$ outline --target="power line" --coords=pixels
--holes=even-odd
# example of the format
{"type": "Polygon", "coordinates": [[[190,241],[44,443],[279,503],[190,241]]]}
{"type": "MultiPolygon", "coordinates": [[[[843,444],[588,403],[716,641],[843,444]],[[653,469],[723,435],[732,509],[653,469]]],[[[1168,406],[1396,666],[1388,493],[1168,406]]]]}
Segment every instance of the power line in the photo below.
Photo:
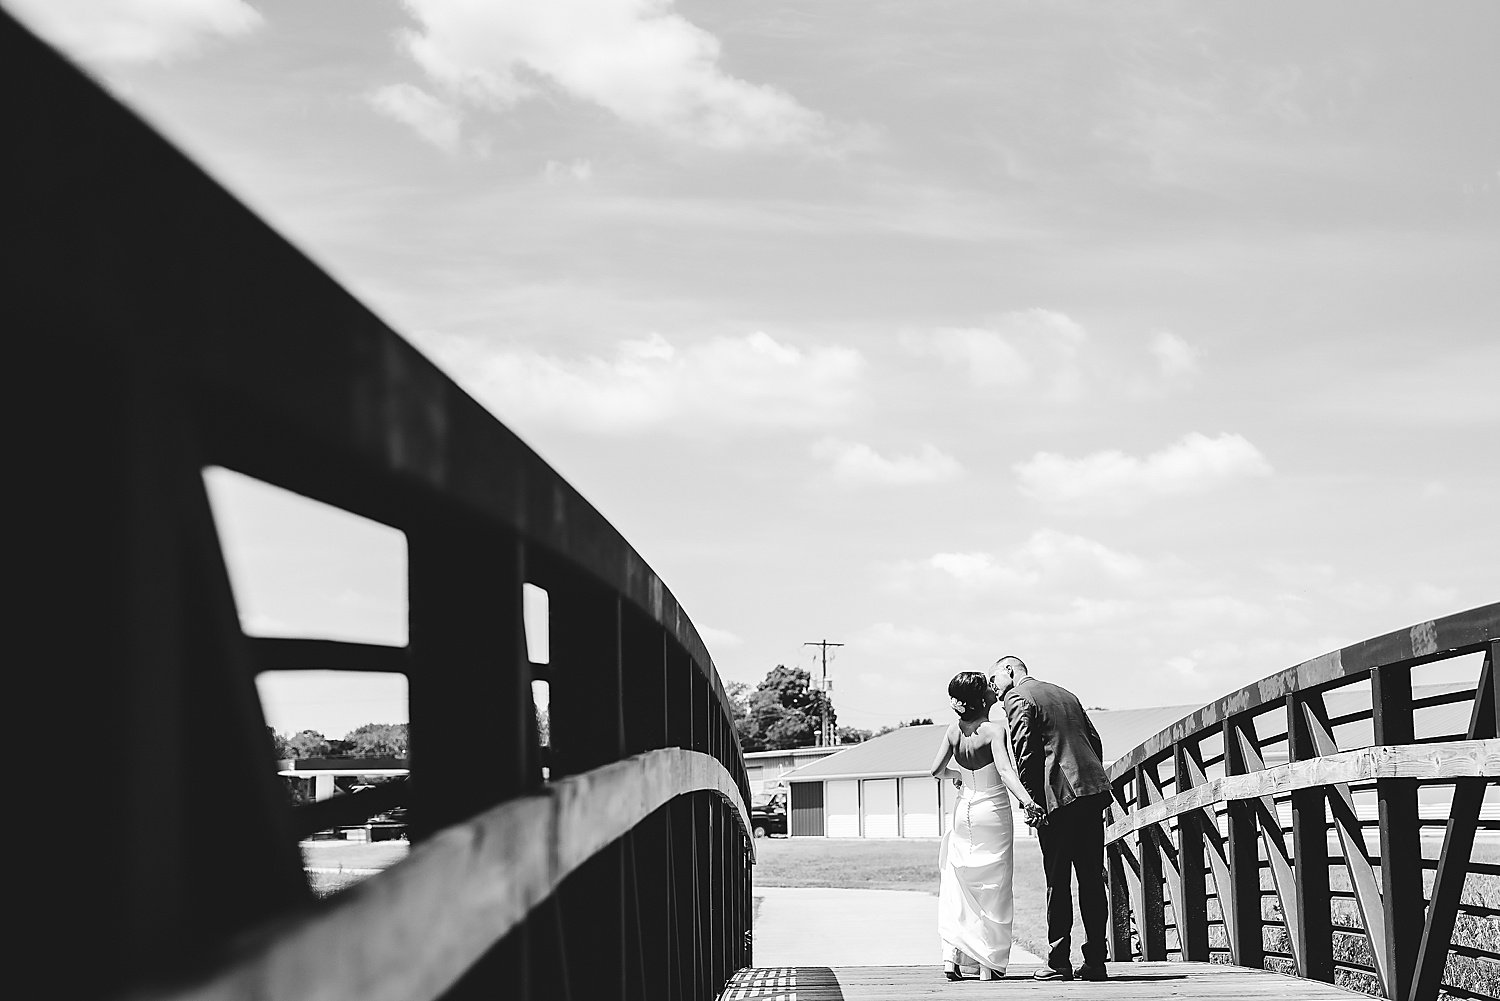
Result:
{"type": "Polygon", "coordinates": [[[802,646],[816,646],[821,648],[822,656],[822,682],[821,687],[824,697],[821,704],[822,708],[822,719],[819,744],[826,747],[833,743],[829,729],[828,710],[831,699],[828,693],[827,664],[829,647],[840,647],[846,644],[830,642],[825,639],[820,641],[805,642],[802,646]]]}

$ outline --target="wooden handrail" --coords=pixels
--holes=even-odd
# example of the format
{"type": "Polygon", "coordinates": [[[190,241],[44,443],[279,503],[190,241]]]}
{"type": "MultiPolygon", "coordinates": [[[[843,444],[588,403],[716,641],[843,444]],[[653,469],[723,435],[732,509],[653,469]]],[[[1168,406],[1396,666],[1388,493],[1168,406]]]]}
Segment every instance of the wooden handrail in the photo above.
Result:
{"type": "Polygon", "coordinates": [[[678,749],[663,749],[636,756],[554,783],[545,793],[510,800],[413,848],[409,856],[380,876],[343,891],[325,910],[263,929],[239,946],[235,959],[202,979],[139,996],[138,1001],[254,1001],[265,998],[296,998],[308,1001],[426,1001],[439,997],[494,944],[524,921],[535,906],[607,845],[632,830],[645,817],[677,797],[705,791],[720,796],[749,821],[748,811],[733,776],[712,756],[678,749]]]}
{"type": "Polygon", "coordinates": [[[1311,979],[1340,982],[1402,1001],[1433,1001],[1441,988],[1464,994],[1463,985],[1444,984],[1448,956],[1500,958],[1484,945],[1453,941],[1486,787],[1500,781],[1499,676],[1500,604],[1490,604],[1403,629],[1308,660],[1211,703],[1122,755],[1110,768],[1113,802],[1106,831],[1112,906],[1110,948],[1115,958],[1208,960],[1216,953],[1242,965],[1270,967],[1311,979]],[[1483,653],[1474,688],[1417,701],[1412,695],[1411,669],[1432,661],[1483,653]],[[1418,784],[1452,787],[1450,808],[1430,897],[1424,886],[1418,784]],[[1467,731],[1452,735],[1416,732],[1414,711],[1471,701],[1467,731]],[[1334,900],[1353,900],[1367,960],[1334,949],[1335,933],[1349,934],[1348,913],[1333,925],[1334,900]],[[1369,707],[1329,718],[1324,695],[1363,681],[1370,684],[1369,707]],[[1372,852],[1353,797],[1372,786],[1379,805],[1378,848],[1372,852]],[[1335,740],[1336,726],[1366,719],[1374,729],[1374,745],[1345,750],[1335,740]],[[1264,868],[1280,917],[1268,918],[1262,908],[1264,868]],[[1330,866],[1346,871],[1351,889],[1337,892],[1330,885],[1330,866]],[[1285,744],[1286,764],[1267,764],[1268,744],[1285,744]],[[1256,727],[1261,717],[1271,717],[1275,728],[1263,743],[1256,727]],[[1211,923],[1207,903],[1211,886],[1220,917],[1211,923]],[[1338,840],[1339,855],[1329,853],[1329,838],[1338,840]],[[1289,808],[1292,824],[1288,835],[1283,818],[1289,808]],[[1167,905],[1175,916],[1168,937],[1167,905]]]}
{"type": "Polygon", "coordinates": [[[1237,800],[1250,800],[1329,785],[1358,783],[1387,778],[1447,780],[1458,778],[1500,778],[1500,739],[1486,739],[1392,746],[1372,746],[1273,767],[1251,773],[1217,778],[1129,813],[1126,818],[1105,828],[1106,842],[1112,842],[1148,826],[1165,822],[1186,813],[1237,800]]]}
{"type": "Polygon", "coordinates": [[[1111,779],[1124,778],[1144,760],[1165,753],[1174,743],[1220,726],[1228,718],[1280,702],[1293,692],[1322,690],[1342,681],[1359,679],[1381,666],[1414,666],[1428,661],[1483,650],[1490,641],[1500,637],[1500,603],[1492,603],[1359,642],[1295,665],[1209,703],[1118,757],[1110,766],[1111,779]]]}
{"type": "MultiPolygon", "coordinates": [[[[24,740],[46,753],[67,801],[43,813],[61,859],[89,858],[104,837],[117,847],[107,866],[64,865],[45,893],[22,903],[38,929],[74,928],[48,987],[65,997],[110,997],[187,975],[242,995],[274,972],[278,996],[311,997],[337,989],[306,948],[365,930],[385,934],[389,957],[355,951],[406,984],[460,977],[476,993],[555,997],[550,972],[571,967],[574,996],[710,998],[750,955],[752,841],[746,811],[748,778],[722,683],[699,633],[666,584],[602,515],[535,452],[351,294],[147,124],[1,10],[0,93],[5,94],[8,175],[3,200],[7,332],[15,344],[13,396],[30,452],[14,465],[30,548],[9,567],[28,593],[23,629],[42,649],[40,676],[58,690],[26,706],[67,706],[80,741],[24,740]],[[408,680],[411,741],[408,822],[413,858],[345,899],[314,900],[298,846],[299,826],[280,780],[254,680],[259,671],[313,669],[402,673],[408,680]],[[398,529],[407,544],[406,647],[245,637],[202,475],[217,465],[398,529]],[[529,661],[523,600],[527,584],[547,590],[550,664],[529,661]],[[432,877],[484,918],[459,929],[432,918],[432,877]],[[431,919],[423,925],[359,918],[360,908],[390,892],[431,919]],[[592,788],[619,812],[586,837],[573,789],[592,788]],[[662,787],[652,762],[705,759],[719,771],[662,787]],[[495,862],[507,850],[545,859],[543,882],[495,862]],[[534,693],[546,684],[552,703],[550,742],[540,745],[534,693]],[[260,942],[276,963],[274,971],[240,966],[246,942],[260,942]],[[451,866],[467,852],[485,868],[469,887],[451,866]],[[390,970],[420,939],[427,969],[390,970]],[[410,933],[397,951],[392,928],[410,933]]],[[[302,814],[313,824],[342,806],[302,814]]]]}

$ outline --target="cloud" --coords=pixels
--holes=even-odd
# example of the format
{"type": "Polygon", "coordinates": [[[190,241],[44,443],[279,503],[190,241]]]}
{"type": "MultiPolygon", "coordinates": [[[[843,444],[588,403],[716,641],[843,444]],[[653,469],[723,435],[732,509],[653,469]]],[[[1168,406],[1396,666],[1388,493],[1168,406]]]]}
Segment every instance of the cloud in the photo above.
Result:
{"type": "Polygon", "coordinates": [[[475,106],[508,109],[551,88],[605,109],[629,124],[708,147],[723,149],[767,148],[805,143],[823,132],[822,118],[779,89],[734,78],[720,67],[721,46],[718,38],[671,11],[671,0],[551,0],[545,4],[475,3],[470,0],[404,0],[404,5],[421,27],[402,36],[407,51],[444,91],[475,106]]]}
{"type": "Polygon", "coordinates": [[[998,589],[1028,589],[1071,582],[1080,584],[1139,583],[1145,579],[1149,567],[1145,559],[1112,549],[1098,541],[1050,529],[1039,529],[1008,554],[1000,555],[979,551],[937,553],[923,561],[898,563],[893,569],[892,579],[898,589],[915,588],[930,591],[935,585],[957,586],[964,591],[988,591],[998,589]]]}
{"type": "Polygon", "coordinates": [[[568,162],[548,160],[543,171],[544,178],[550,185],[570,180],[580,183],[585,183],[591,180],[593,175],[593,167],[590,160],[579,158],[568,162]]]}
{"type": "Polygon", "coordinates": [[[1153,334],[1148,348],[1156,358],[1162,375],[1168,378],[1173,378],[1197,374],[1199,350],[1169,331],[1161,330],[1153,334]]]}
{"type": "Polygon", "coordinates": [[[834,479],[850,484],[905,485],[938,483],[954,479],[962,473],[962,467],[957,460],[930,444],[923,444],[918,454],[886,458],[866,444],[826,438],[813,446],[812,455],[829,462],[834,479]]]}
{"type": "Polygon", "coordinates": [[[744,642],[744,638],[728,630],[705,626],[698,626],[698,634],[711,653],[716,649],[741,646],[744,642]]]}
{"type": "Polygon", "coordinates": [[[453,375],[504,419],[521,418],[565,425],[594,433],[625,434],[662,427],[689,435],[712,429],[763,430],[823,428],[845,422],[855,404],[864,360],[856,350],[835,346],[800,349],[758,332],[741,337],[718,338],[679,347],[660,334],[618,343],[612,357],[563,358],[520,347],[491,351],[472,339],[425,336],[423,341],[453,375]]]}
{"type": "Polygon", "coordinates": [[[984,552],[937,553],[926,561],[927,566],[947,576],[964,588],[987,588],[997,586],[1022,586],[1035,583],[1038,579],[1035,571],[1009,565],[984,552]]]}
{"type": "Polygon", "coordinates": [[[980,328],[944,328],[932,332],[923,339],[907,337],[906,342],[917,350],[935,356],[947,365],[964,369],[973,385],[984,387],[1005,387],[1025,384],[1033,376],[1033,368],[1022,353],[997,331],[980,328]]]}
{"type": "Polygon", "coordinates": [[[1159,395],[1165,384],[1197,374],[1200,349],[1166,329],[1155,332],[1148,341],[1149,362],[1134,348],[1123,351],[1107,337],[1095,340],[1084,326],[1063,312],[1041,308],[1007,312],[979,326],[939,328],[900,334],[901,345],[916,355],[934,358],[949,367],[961,371],[970,385],[983,390],[1002,390],[1031,399],[1066,405],[1099,398],[1149,399],[1159,395]]]}
{"type": "Polygon", "coordinates": [[[448,154],[458,152],[461,136],[461,114],[453,106],[412,84],[398,83],[379,88],[367,95],[368,102],[380,113],[413,129],[425,140],[448,154]]]}
{"type": "Polygon", "coordinates": [[[903,333],[901,342],[914,353],[935,357],[946,365],[963,370],[971,384],[982,389],[1034,387],[1059,400],[1074,400],[1080,395],[1084,379],[1078,365],[1080,351],[1087,339],[1086,329],[1063,313],[1039,308],[1006,313],[984,327],[940,328],[926,333],[903,333]]]}
{"type": "Polygon", "coordinates": [[[9,0],[8,7],[47,41],[85,61],[121,63],[159,62],[197,53],[208,40],[241,36],[262,25],[262,16],[244,0],[9,0]]]}
{"type": "Polygon", "coordinates": [[[1270,475],[1272,467],[1259,450],[1241,435],[1224,433],[1213,439],[1199,433],[1190,433],[1174,444],[1141,459],[1113,449],[1074,459],[1042,451],[1029,460],[1014,466],[1022,493],[1045,503],[1079,504],[1088,503],[1123,508],[1146,499],[1205,492],[1237,479],[1270,475]]]}
{"type": "Polygon", "coordinates": [[[1049,529],[1035,531],[1018,552],[1018,558],[1035,567],[1041,572],[1054,575],[1065,569],[1080,568],[1089,573],[1100,572],[1109,577],[1120,579],[1136,578],[1141,576],[1147,566],[1143,560],[1131,555],[1118,552],[1094,540],[1049,529]]]}

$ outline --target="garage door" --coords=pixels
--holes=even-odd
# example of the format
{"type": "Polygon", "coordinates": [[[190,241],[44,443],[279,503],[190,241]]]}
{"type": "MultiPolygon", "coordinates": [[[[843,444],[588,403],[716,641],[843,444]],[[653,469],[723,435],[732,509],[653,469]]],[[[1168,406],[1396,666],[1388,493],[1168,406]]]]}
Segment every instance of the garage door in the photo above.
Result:
{"type": "Polygon", "coordinates": [[[897,779],[865,780],[863,784],[864,814],[864,837],[869,838],[895,838],[899,836],[897,817],[897,779]]]}
{"type": "Polygon", "coordinates": [[[938,786],[936,781],[929,777],[908,777],[901,780],[902,837],[929,838],[938,837],[938,786]]]}
{"type": "Polygon", "coordinates": [[[794,837],[801,836],[823,836],[825,832],[824,825],[824,787],[822,782],[792,782],[790,786],[790,835],[794,837]]]}
{"type": "Polygon", "coordinates": [[[828,837],[844,837],[851,838],[860,836],[859,813],[859,792],[857,780],[830,780],[825,783],[826,801],[826,828],[828,837]]]}

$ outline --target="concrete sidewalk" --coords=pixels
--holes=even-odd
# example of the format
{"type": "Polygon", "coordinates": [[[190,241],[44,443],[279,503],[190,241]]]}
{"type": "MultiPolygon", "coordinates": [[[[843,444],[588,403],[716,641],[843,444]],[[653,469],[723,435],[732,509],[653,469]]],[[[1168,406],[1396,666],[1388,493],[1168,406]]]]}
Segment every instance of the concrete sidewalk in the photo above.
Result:
{"type": "MultiPolygon", "coordinates": [[[[758,909],[754,927],[753,960],[755,967],[901,965],[941,965],[941,943],[937,934],[937,896],[925,892],[892,890],[755,887],[758,909]]],[[[1012,949],[1010,964],[1039,964],[1041,959],[1017,946],[1012,949]]]]}

